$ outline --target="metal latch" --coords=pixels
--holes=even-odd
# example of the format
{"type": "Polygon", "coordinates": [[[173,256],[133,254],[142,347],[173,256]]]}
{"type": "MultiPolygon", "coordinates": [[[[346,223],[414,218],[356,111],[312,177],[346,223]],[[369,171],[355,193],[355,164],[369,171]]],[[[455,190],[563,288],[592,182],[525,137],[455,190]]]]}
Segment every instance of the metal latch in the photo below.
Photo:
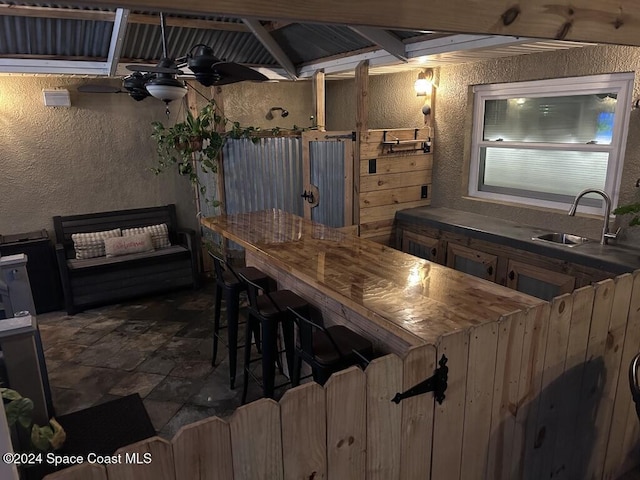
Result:
{"type": "Polygon", "coordinates": [[[301,193],[301,197],[305,199],[308,203],[314,203],[314,196],[313,191],[309,190],[311,191],[307,192],[306,189],[302,195],[301,193]]]}

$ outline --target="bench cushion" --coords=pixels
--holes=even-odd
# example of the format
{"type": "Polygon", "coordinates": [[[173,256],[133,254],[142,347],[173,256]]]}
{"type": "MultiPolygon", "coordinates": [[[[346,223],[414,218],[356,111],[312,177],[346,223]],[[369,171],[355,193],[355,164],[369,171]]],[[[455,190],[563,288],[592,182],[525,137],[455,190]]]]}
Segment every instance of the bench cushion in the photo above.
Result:
{"type": "Polygon", "coordinates": [[[111,230],[95,232],[79,233],[75,233],[71,235],[73,242],[75,253],[77,259],[87,259],[97,257],[105,256],[105,247],[104,238],[121,237],[121,232],[120,228],[111,230]]]}
{"type": "Polygon", "coordinates": [[[108,265],[125,264],[130,261],[156,257],[160,258],[164,256],[170,256],[190,251],[181,245],[174,245],[169,247],[153,251],[136,253],[121,256],[111,257],[99,257],[87,259],[71,259],[67,260],[68,269],[76,271],[101,266],[108,265]]]}
{"type": "Polygon", "coordinates": [[[170,246],[169,232],[167,223],[127,229],[122,229],[122,235],[127,236],[148,233],[150,233],[153,244],[153,248],[156,249],[164,248],[170,246]]]}
{"type": "Polygon", "coordinates": [[[132,235],[120,237],[107,238],[104,240],[106,256],[111,257],[133,254],[134,253],[147,252],[155,250],[152,244],[151,234],[147,233],[136,235],[132,235]]]}

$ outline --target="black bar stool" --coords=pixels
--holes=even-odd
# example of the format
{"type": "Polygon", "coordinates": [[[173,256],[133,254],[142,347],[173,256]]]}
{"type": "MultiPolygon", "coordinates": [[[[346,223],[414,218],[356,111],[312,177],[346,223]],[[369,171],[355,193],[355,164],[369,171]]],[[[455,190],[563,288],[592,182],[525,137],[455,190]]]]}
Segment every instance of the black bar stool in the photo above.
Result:
{"type": "Polygon", "coordinates": [[[295,358],[292,379],[293,386],[298,386],[300,379],[301,364],[303,360],[312,367],[313,380],[322,385],[328,380],[331,374],[354,365],[366,366],[373,355],[373,347],[372,342],[342,325],[323,327],[321,317],[319,322],[315,322],[303,316],[297,311],[289,309],[298,328],[298,339],[295,349],[295,358]]]}
{"type": "MultiPolygon", "coordinates": [[[[268,290],[269,283],[271,278],[256,268],[252,267],[243,267],[235,270],[221,258],[212,252],[208,252],[213,261],[216,275],[216,292],[213,341],[212,364],[214,367],[217,355],[220,326],[221,307],[222,297],[224,292],[227,314],[227,345],[229,353],[230,388],[234,389],[235,385],[237,363],[237,348],[240,293],[246,289],[246,285],[239,276],[241,274],[252,281],[268,290]]],[[[256,337],[256,344],[259,345],[259,337],[256,337]]],[[[256,329],[255,333],[259,335],[259,329],[256,329]]]]}
{"type": "Polygon", "coordinates": [[[248,321],[251,328],[247,328],[245,336],[244,369],[244,379],[242,401],[243,405],[246,400],[250,372],[251,354],[251,330],[256,326],[261,329],[262,345],[262,379],[264,397],[273,398],[275,386],[275,367],[279,353],[277,344],[278,326],[282,326],[288,368],[291,376],[295,352],[293,320],[289,310],[304,313],[308,312],[309,304],[293,292],[288,290],[278,290],[274,292],[268,292],[260,285],[238,272],[239,276],[246,282],[250,306],[249,311],[248,321]]]}

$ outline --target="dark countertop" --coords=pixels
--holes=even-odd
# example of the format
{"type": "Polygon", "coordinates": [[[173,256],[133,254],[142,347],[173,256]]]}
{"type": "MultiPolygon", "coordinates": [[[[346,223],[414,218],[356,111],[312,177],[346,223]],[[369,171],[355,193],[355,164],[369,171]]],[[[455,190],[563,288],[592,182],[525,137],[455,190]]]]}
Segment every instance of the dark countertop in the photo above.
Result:
{"type": "Polygon", "coordinates": [[[532,239],[532,237],[553,231],[458,210],[434,207],[417,207],[411,209],[401,210],[396,213],[396,219],[402,223],[424,224],[446,231],[515,248],[616,274],[631,272],[640,268],[640,249],[615,245],[601,245],[599,239],[592,239],[588,242],[572,247],[532,239]]]}

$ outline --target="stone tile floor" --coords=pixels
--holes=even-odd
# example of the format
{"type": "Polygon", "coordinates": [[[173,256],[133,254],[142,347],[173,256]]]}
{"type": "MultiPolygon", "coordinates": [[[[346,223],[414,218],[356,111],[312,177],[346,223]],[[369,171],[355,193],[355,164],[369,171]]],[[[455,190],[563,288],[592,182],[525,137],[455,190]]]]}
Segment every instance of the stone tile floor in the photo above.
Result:
{"type": "MultiPolygon", "coordinates": [[[[229,417],[241,403],[242,385],[242,351],[237,352],[239,364],[235,390],[230,390],[227,350],[221,342],[215,368],[211,366],[214,298],[216,285],[212,282],[197,290],[184,290],[167,294],[89,310],[69,317],[65,312],[52,312],[38,316],[56,415],[62,415],[137,392],[142,398],[154,426],[161,436],[170,439],[182,426],[210,416],[229,417]]],[[[250,380],[248,402],[261,397],[261,388],[250,380]]],[[[226,318],[223,301],[222,320],[226,318]]],[[[277,392],[278,397],[284,392],[284,387],[277,392]]],[[[243,308],[241,316],[247,311],[243,308]]]]}

